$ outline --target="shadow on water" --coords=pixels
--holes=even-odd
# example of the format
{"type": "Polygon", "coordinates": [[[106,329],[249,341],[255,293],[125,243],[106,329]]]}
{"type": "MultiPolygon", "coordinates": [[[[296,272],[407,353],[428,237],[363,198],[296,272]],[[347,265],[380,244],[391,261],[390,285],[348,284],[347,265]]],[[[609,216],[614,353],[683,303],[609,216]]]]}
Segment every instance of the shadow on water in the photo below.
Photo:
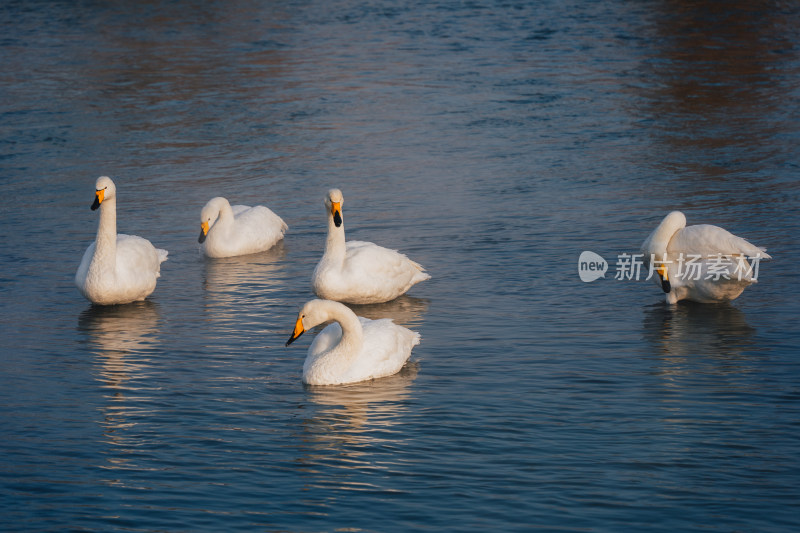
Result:
{"type": "Polygon", "coordinates": [[[645,341],[653,347],[655,354],[666,362],[678,364],[682,361],[693,358],[704,358],[726,362],[748,359],[747,353],[755,347],[754,339],[756,330],[748,324],[745,314],[731,304],[704,304],[682,301],[676,305],[654,304],[646,309],[643,321],[643,333],[645,341]]]}

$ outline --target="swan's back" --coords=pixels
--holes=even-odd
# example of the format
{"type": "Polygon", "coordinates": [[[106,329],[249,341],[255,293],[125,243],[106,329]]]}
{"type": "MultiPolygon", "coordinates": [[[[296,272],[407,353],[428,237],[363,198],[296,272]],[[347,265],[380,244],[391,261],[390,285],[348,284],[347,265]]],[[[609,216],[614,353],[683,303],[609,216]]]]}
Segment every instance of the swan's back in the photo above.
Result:
{"type": "MultiPolygon", "coordinates": [[[[258,205],[251,208],[244,209],[239,212],[234,211],[237,232],[240,232],[243,238],[252,243],[252,247],[257,251],[262,251],[269,248],[282,238],[288,226],[280,217],[267,207],[258,205]]],[[[246,207],[244,206],[234,206],[237,207],[246,207]]]]}
{"type": "Polygon", "coordinates": [[[420,337],[418,333],[396,324],[390,319],[370,320],[359,316],[364,334],[364,345],[359,357],[353,364],[352,373],[353,377],[368,373],[369,377],[362,377],[361,379],[379,378],[394,374],[402,368],[409,358],[413,347],[420,343],[420,337]]]}
{"type": "Polygon", "coordinates": [[[334,299],[355,303],[368,303],[391,300],[406,292],[415,284],[430,278],[420,265],[398,251],[379,246],[371,242],[357,241],[347,241],[346,246],[346,254],[341,270],[328,271],[325,276],[330,282],[331,287],[339,287],[343,294],[336,294],[334,299]]]}
{"type": "Polygon", "coordinates": [[[119,234],[117,237],[117,264],[118,274],[125,271],[129,271],[131,276],[137,275],[160,277],[160,264],[166,260],[168,255],[167,251],[162,249],[158,249],[148,240],[138,236],[119,234]]]}
{"type": "MultiPolygon", "coordinates": [[[[343,384],[390,376],[400,371],[410,357],[412,347],[420,343],[420,334],[395,324],[391,319],[370,320],[359,316],[363,334],[363,344],[361,350],[350,363],[342,359],[339,367],[332,361],[325,361],[326,384],[343,384]]],[[[322,330],[315,338],[309,349],[303,370],[304,381],[309,382],[309,376],[317,371],[315,367],[325,354],[337,346],[342,336],[342,329],[338,322],[334,322],[322,330]]]]}
{"type": "Polygon", "coordinates": [[[669,242],[667,250],[671,254],[699,255],[705,258],[718,255],[727,256],[737,256],[741,254],[747,257],[756,257],[759,253],[762,258],[768,259],[771,257],[762,249],[718,226],[704,224],[689,226],[677,231],[669,242]]]}

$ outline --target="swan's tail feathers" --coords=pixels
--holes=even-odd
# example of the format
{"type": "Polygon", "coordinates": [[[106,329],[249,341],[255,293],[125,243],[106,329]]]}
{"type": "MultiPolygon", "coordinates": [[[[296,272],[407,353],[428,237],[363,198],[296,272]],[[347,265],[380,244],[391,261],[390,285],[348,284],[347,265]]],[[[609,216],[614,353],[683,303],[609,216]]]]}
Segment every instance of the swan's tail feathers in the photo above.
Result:
{"type": "Polygon", "coordinates": [[[411,263],[419,272],[414,275],[413,280],[414,284],[430,279],[431,277],[426,271],[425,273],[425,268],[420,264],[414,261],[409,259],[411,263]]]}
{"type": "Polygon", "coordinates": [[[161,249],[156,249],[158,255],[159,263],[162,263],[167,260],[168,252],[167,250],[161,249]]]}
{"type": "Polygon", "coordinates": [[[431,277],[429,274],[423,271],[416,272],[412,280],[413,284],[414,284],[430,279],[431,277]]]}
{"type": "Polygon", "coordinates": [[[421,335],[417,332],[414,332],[414,335],[412,339],[412,347],[420,344],[421,339],[421,335]]]}
{"type": "Polygon", "coordinates": [[[765,259],[772,259],[772,257],[768,254],[766,252],[766,248],[760,247],[759,246],[760,254],[760,258],[765,259]]]}

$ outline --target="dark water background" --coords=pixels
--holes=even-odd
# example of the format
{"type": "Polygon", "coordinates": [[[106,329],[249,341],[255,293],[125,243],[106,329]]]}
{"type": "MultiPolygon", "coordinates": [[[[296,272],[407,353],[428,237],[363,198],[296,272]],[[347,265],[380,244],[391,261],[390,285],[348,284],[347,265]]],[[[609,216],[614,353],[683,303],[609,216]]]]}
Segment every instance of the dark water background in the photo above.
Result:
{"type": "Polygon", "coordinates": [[[0,528],[16,531],[440,531],[622,531],[796,531],[800,526],[799,254],[800,10],[795,2],[761,1],[277,2],[235,1],[210,2],[7,1],[0,6],[0,305],[0,528]],[[297,308],[311,297],[309,279],[324,243],[323,195],[332,186],[344,190],[347,236],[399,249],[426,266],[433,277],[395,302],[357,309],[367,317],[389,316],[423,334],[407,369],[390,379],[345,387],[305,388],[299,379],[308,339],[285,349],[297,308]],[[589,249],[608,258],[633,250],[671,209],[682,209],[691,223],[715,223],[768,248],[776,259],[761,266],[760,281],[729,306],[680,305],[670,310],[653,282],[604,279],[586,285],[577,277],[577,255],[589,249]],[[73,288],[74,271],[96,230],[97,214],[88,210],[99,174],[116,179],[120,231],[140,235],[171,252],[154,295],[142,304],[94,308],[73,288]],[[291,226],[281,247],[253,256],[207,262],[198,255],[199,210],[217,194],[239,203],[269,205],[291,226]]]}

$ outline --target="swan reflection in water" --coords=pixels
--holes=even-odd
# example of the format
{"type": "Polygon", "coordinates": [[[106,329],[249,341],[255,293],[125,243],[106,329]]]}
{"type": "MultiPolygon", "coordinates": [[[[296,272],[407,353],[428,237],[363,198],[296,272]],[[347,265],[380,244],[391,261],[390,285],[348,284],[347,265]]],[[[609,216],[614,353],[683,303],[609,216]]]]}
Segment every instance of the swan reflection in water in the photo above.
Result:
{"type": "Polygon", "coordinates": [[[121,468],[130,466],[130,460],[125,457],[127,447],[133,448],[137,445],[126,436],[126,431],[136,425],[135,418],[147,413],[151,409],[141,402],[142,393],[148,389],[148,383],[152,376],[152,362],[160,348],[159,328],[160,316],[157,304],[146,300],[123,305],[111,306],[91,306],[80,314],[77,329],[88,336],[88,343],[99,366],[98,381],[113,392],[105,397],[110,401],[103,409],[103,418],[100,422],[104,436],[110,443],[115,445],[108,457],[111,468],[121,468]]]}
{"type": "Polygon", "coordinates": [[[101,366],[100,378],[107,386],[122,390],[129,380],[142,378],[150,364],[151,358],[159,344],[159,325],[160,317],[157,304],[151,301],[146,300],[123,305],[107,306],[92,305],[80,314],[78,324],[78,330],[88,335],[89,343],[101,366]]]}
{"type": "Polygon", "coordinates": [[[347,304],[358,316],[374,320],[385,318],[390,318],[397,324],[405,327],[412,328],[421,324],[423,315],[426,313],[429,305],[429,300],[424,298],[419,298],[407,295],[403,295],[391,301],[377,304],[347,304]]]}
{"type": "Polygon", "coordinates": [[[349,479],[352,469],[387,469],[393,466],[383,461],[375,462],[376,455],[385,457],[379,450],[397,448],[403,440],[402,424],[408,415],[408,403],[413,400],[412,385],[419,371],[419,362],[408,362],[399,373],[388,377],[346,385],[330,386],[319,386],[305,385],[313,415],[303,420],[301,441],[304,454],[298,461],[307,473],[325,473],[314,479],[316,484],[331,485],[353,489],[368,490],[362,479],[358,481],[349,479]],[[338,476],[331,474],[330,466],[337,467],[338,476]]]}
{"type": "Polygon", "coordinates": [[[283,288],[284,260],[286,253],[283,240],[271,249],[260,253],[216,259],[204,259],[203,297],[206,302],[206,308],[212,317],[224,322],[242,319],[242,312],[255,312],[252,305],[256,303],[261,306],[281,303],[273,293],[283,288]]]}
{"type": "Polygon", "coordinates": [[[748,324],[745,314],[737,308],[728,303],[712,304],[701,304],[683,301],[674,306],[667,306],[660,303],[649,307],[645,312],[643,323],[644,337],[654,348],[654,352],[663,362],[663,371],[671,375],[677,375],[690,372],[689,368],[701,364],[712,364],[715,369],[711,372],[723,374],[735,370],[737,361],[743,362],[752,356],[747,354],[757,348],[754,338],[755,330],[748,324]]]}

